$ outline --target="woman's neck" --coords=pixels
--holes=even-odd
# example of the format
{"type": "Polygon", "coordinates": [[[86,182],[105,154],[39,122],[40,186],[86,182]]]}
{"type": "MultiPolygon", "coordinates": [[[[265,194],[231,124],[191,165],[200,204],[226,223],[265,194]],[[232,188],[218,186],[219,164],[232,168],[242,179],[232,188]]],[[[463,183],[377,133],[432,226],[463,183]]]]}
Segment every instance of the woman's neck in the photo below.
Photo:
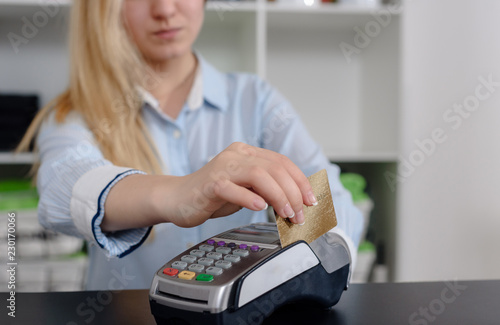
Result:
{"type": "Polygon", "coordinates": [[[157,99],[160,105],[160,109],[166,114],[175,119],[177,118],[190,92],[196,74],[197,60],[194,54],[191,51],[189,54],[162,62],[149,63],[149,69],[145,76],[145,89],[149,92],[157,99]]]}

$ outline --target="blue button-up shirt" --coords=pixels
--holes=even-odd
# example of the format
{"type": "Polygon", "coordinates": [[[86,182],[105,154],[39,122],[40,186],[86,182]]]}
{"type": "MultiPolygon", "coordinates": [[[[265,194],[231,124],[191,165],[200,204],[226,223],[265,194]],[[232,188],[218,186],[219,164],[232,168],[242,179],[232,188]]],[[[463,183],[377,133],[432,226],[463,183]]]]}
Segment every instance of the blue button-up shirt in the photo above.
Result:
{"type": "MultiPolygon", "coordinates": [[[[39,219],[44,226],[68,234],[85,238],[89,243],[89,267],[87,289],[105,290],[148,288],[156,270],[169,260],[189,247],[226,230],[249,223],[267,221],[266,211],[256,212],[244,209],[228,217],[209,220],[200,226],[192,228],[181,228],[169,223],[156,225],[149,239],[150,228],[104,233],[99,228],[104,213],[104,203],[111,187],[127,175],[141,172],[113,165],[103,157],[90,131],[80,116],[73,112],[62,125],[55,123],[52,115],[43,125],[37,139],[40,153],[41,165],[38,176],[38,187],[40,194],[39,219]]],[[[354,207],[351,197],[339,181],[339,168],[328,161],[318,144],[312,139],[289,102],[277,91],[267,83],[253,74],[222,74],[198,55],[199,64],[196,78],[188,98],[177,118],[173,119],[162,112],[156,100],[148,92],[142,91],[144,101],[142,116],[163,161],[164,173],[179,176],[189,174],[197,170],[232,143],[237,141],[272,150],[286,155],[308,176],[322,169],[327,168],[338,224],[338,228],[355,247],[359,242],[363,225],[361,213],[354,207]]]]}

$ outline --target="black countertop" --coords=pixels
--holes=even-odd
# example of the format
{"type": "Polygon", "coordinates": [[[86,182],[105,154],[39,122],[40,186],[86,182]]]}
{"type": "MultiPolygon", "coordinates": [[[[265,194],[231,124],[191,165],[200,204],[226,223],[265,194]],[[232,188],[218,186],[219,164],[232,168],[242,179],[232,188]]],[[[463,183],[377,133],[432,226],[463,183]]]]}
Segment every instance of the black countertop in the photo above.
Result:
{"type": "MultiPolygon", "coordinates": [[[[263,324],[309,324],[313,325],[326,324],[408,324],[412,325],[439,324],[476,324],[480,325],[493,324],[500,325],[500,280],[483,281],[402,283],[366,284],[352,284],[348,291],[344,292],[340,301],[332,310],[321,310],[312,305],[296,304],[282,307],[265,320],[263,324]]],[[[151,314],[147,290],[126,290],[113,292],[107,291],[59,292],[45,293],[17,293],[15,296],[16,318],[8,316],[9,293],[5,292],[0,293],[0,299],[4,305],[1,309],[0,324],[62,324],[66,325],[87,324],[118,324],[122,325],[133,324],[156,324],[151,314]]]]}

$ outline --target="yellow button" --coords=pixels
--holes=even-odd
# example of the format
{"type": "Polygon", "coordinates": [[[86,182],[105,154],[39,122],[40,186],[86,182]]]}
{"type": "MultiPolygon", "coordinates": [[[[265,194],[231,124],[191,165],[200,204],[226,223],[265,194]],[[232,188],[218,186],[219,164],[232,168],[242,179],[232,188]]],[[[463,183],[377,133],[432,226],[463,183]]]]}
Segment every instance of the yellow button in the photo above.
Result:
{"type": "Polygon", "coordinates": [[[183,271],[178,274],[178,278],[186,280],[191,280],[195,277],[196,273],[195,272],[187,271],[183,271]]]}

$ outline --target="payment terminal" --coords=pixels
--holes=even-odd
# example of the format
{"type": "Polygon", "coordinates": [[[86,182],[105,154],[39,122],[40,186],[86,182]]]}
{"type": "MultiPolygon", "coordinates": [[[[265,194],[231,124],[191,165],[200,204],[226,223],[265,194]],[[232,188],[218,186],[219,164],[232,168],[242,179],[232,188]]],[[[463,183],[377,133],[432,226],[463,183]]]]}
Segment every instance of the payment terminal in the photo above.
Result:
{"type": "Polygon", "coordinates": [[[284,248],[281,247],[276,223],[256,223],[230,230],[208,239],[183,252],[162,266],[156,273],[152,282],[149,295],[151,311],[158,324],[259,324],[277,308],[285,304],[301,301],[309,301],[329,309],[338,302],[343,291],[349,286],[351,259],[347,244],[341,236],[334,232],[328,232],[308,245],[305,241],[298,241],[284,248]]]}

